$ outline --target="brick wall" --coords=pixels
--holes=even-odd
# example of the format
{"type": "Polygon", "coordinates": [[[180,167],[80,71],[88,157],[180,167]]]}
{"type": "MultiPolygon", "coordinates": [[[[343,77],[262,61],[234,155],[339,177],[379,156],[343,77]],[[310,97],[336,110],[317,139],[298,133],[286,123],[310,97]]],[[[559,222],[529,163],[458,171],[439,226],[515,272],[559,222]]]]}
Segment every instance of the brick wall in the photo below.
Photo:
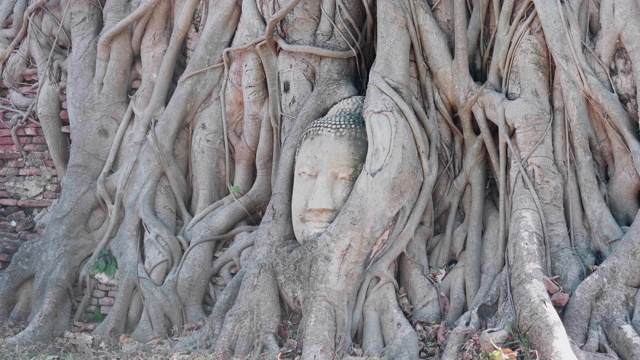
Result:
{"type": "MultiPolygon", "coordinates": [[[[61,189],[61,185],[42,130],[38,124],[30,121],[15,131],[17,139],[25,154],[21,150],[14,142],[10,122],[16,113],[6,109],[12,107],[7,97],[8,90],[4,83],[0,81],[0,132],[0,270],[8,267],[13,255],[24,242],[37,238],[45,230],[36,222],[58,199],[61,189]]],[[[115,299],[117,285],[97,284],[83,313],[94,319],[96,313],[106,316],[110,311],[115,299]]],[[[36,94],[38,79],[34,71],[28,71],[29,75],[24,76],[23,84],[18,89],[24,94],[36,94]]],[[[62,110],[60,116],[65,125],[61,129],[63,133],[70,133],[65,93],[60,98],[62,110]]],[[[74,324],[82,330],[91,331],[97,326],[84,316],[81,321],[74,324]]],[[[77,304],[81,301],[82,295],[78,294],[77,304]]]]}
{"type": "MultiPolygon", "coordinates": [[[[38,227],[35,219],[56,201],[61,190],[60,182],[46,143],[43,131],[36,122],[28,121],[22,126],[17,127],[14,131],[21,148],[17,146],[12,136],[12,129],[11,122],[17,111],[10,111],[14,107],[8,99],[8,89],[4,83],[0,81],[0,132],[0,269],[7,268],[12,256],[23,242],[37,238],[43,229],[38,227]]],[[[22,81],[17,88],[23,95],[32,96],[37,92],[38,78],[34,71],[27,71],[22,81]]],[[[62,110],[61,116],[68,120],[67,110],[62,110]]],[[[60,99],[66,109],[64,93],[60,99]]],[[[62,131],[69,133],[69,127],[65,126],[62,131]]]]}

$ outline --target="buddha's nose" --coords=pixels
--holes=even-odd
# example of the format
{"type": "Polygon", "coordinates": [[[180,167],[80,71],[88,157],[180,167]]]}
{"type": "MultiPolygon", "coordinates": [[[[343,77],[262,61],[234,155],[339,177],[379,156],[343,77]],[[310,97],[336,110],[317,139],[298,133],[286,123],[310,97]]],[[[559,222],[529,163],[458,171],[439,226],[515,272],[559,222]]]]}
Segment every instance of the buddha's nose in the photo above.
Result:
{"type": "Polygon", "coordinates": [[[336,209],[335,208],[333,198],[331,191],[331,187],[329,182],[326,178],[322,177],[318,177],[315,183],[307,203],[307,210],[328,210],[332,211],[336,209]]]}

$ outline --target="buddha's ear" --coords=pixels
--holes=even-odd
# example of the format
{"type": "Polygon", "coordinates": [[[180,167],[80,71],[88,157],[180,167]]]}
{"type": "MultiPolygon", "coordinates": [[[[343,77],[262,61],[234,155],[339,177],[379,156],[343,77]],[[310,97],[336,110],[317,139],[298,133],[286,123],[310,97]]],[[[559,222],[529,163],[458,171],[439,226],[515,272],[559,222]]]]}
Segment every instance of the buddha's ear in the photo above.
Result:
{"type": "Polygon", "coordinates": [[[389,157],[395,139],[396,129],[395,117],[392,111],[393,107],[385,101],[381,99],[369,99],[369,97],[385,97],[380,92],[368,95],[365,107],[365,118],[368,141],[368,150],[365,165],[365,169],[371,176],[375,176],[385,165],[389,157]]]}

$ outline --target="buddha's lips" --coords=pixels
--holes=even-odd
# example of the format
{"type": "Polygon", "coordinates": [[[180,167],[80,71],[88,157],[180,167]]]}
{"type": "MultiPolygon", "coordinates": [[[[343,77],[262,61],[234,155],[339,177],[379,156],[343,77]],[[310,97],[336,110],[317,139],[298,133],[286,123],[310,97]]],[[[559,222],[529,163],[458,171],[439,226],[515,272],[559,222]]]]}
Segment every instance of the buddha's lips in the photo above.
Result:
{"type": "Polygon", "coordinates": [[[308,227],[312,228],[316,228],[325,227],[329,225],[335,218],[335,213],[326,211],[321,213],[308,213],[303,216],[302,220],[308,227]]]}

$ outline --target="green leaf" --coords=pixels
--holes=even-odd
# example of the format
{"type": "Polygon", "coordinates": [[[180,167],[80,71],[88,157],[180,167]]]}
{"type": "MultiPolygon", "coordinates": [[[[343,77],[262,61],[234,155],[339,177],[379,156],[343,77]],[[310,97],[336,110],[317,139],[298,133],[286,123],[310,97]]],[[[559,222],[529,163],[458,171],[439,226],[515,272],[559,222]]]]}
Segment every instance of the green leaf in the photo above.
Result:
{"type": "Polygon", "coordinates": [[[98,323],[103,321],[105,316],[100,312],[95,312],[93,318],[94,322],[98,323]]]}
{"type": "Polygon", "coordinates": [[[106,249],[101,249],[99,253],[99,257],[105,257],[110,255],[110,250],[106,249]]]}
{"type": "Polygon", "coordinates": [[[233,193],[236,192],[240,190],[240,188],[237,184],[235,187],[234,185],[231,189],[230,187],[230,191],[233,193]]]}
{"type": "Polygon", "coordinates": [[[105,271],[107,265],[104,259],[103,258],[99,258],[93,266],[92,266],[90,271],[91,275],[95,275],[97,274],[105,271]]]}
{"type": "Polygon", "coordinates": [[[117,269],[117,265],[113,262],[112,262],[108,264],[105,271],[105,275],[110,278],[114,278],[117,269]]]}

